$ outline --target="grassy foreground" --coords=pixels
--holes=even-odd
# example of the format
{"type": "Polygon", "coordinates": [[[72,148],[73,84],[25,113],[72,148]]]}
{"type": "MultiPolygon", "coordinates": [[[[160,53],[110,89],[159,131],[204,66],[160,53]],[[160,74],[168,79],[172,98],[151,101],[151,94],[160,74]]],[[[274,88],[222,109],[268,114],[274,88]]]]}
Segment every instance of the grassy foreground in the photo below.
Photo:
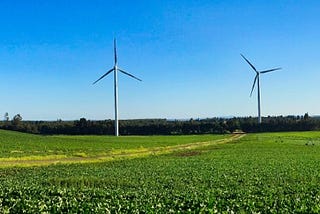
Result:
{"type": "MultiPolygon", "coordinates": [[[[174,151],[169,154],[108,162],[84,164],[59,165],[53,165],[45,167],[11,168],[0,168],[0,213],[39,213],[43,212],[56,213],[162,213],[200,213],[233,213],[320,213],[320,189],[318,185],[320,181],[320,132],[302,132],[300,133],[285,133],[251,134],[235,141],[223,144],[215,144],[184,150],[174,151]]],[[[175,136],[176,145],[183,141],[185,136],[181,136],[182,140],[175,136]]],[[[208,136],[198,136],[200,140],[208,136]]],[[[96,147],[94,141],[91,147],[96,147]]],[[[147,140],[140,137],[142,142],[147,140]]],[[[25,135],[26,139],[31,136],[25,135]]]]}

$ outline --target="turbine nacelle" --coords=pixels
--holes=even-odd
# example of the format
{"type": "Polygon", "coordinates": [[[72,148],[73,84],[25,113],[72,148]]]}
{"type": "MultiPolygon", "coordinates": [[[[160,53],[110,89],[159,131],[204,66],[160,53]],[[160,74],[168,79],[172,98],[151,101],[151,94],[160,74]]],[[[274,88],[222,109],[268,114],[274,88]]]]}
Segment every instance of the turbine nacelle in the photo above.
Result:
{"type": "Polygon", "coordinates": [[[139,81],[143,81],[142,80],[129,73],[128,73],[121,69],[117,66],[117,56],[116,43],[116,39],[114,39],[114,67],[108,71],[97,80],[94,82],[92,83],[95,84],[106,76],[112,72],[116,72],[119,71],[124,74],[139,81]]]}
{"type": "Polygon", "coordinates": [[[240,54],[244,59],[256,73],[256,75],[254,79],[254,84],[253,82],[252,88],[250,93],[250,97],[251,97],[255,86],[258,79],[259,79],[260,75],[261,74],[268,73],[274,71],[279,70],[282,68],[267,69],[269,70],[258,71],[253,65],[250,61],[241,54],[240,54]]]}

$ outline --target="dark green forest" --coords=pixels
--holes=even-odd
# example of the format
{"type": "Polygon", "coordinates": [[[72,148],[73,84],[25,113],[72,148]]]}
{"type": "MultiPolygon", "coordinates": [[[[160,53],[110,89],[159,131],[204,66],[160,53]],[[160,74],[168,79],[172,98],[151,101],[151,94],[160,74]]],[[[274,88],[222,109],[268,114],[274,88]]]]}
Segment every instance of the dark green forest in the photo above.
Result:
{"type": "MultiPolygon", "coordinates": [[[[258,124],[256,117],[215,118],[180,120],[154,119],[124,120],[120,120],[120,135],[171,135],[194,134],[218,134],[231,133],[237,131],[241,131],[249,133],[264,132],[309,131],[320,130],[320,117],[310,117],[307,113],[302,116],[290,116],[264,117],[261,124],[258,124]]],[[[84,118],[74,121],[64,121],[60,120],[54,121],[23,121],[21,116],[18,114],[11,120],[0,121],[0,129],[12,130],[29,133],[47,135],[59,134],[78,135],[114,135],[114,120],[102,120],[100,121],[88,120],[84,118]]]]}

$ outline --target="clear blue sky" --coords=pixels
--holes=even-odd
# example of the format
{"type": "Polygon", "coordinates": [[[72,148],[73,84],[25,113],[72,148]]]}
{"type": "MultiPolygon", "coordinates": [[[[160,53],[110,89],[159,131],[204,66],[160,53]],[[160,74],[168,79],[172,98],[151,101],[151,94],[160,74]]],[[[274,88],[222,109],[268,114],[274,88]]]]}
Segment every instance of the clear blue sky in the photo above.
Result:
{"type": "Polygon", "coordinates": [[[27,1],[11,0],[1,0],[0,5],[0,68],[1,74],[0,95],[0,116],[7,112],[11,116],[20,113],[25,120],[68,120],[83,117],[90,119],[112,119],[114,114],[113,87],[112,74],[95,85],[91,84],[113,66],[113,38],[117,36],[119,67],[141,78],[143,83],[119,74],[119,99],[120,119],[149,118],[201,118],[221,116],[257,116],[256,89],[251,99],[249,95],[255,74],[238,54],[243,53],[259,70],[282,66],[283,70],[266,74],[261,77],[262,96],[262,116],[300,114],[307,112],[312,115],[320,114],[320,101],[318,93],[320,89],[320,1],[271,0],[259,1],[219,1],[215,0],[191,1],[187,0],[171,1],[151,1],[59,0],[51,1],[31,0],[27,1]]]}

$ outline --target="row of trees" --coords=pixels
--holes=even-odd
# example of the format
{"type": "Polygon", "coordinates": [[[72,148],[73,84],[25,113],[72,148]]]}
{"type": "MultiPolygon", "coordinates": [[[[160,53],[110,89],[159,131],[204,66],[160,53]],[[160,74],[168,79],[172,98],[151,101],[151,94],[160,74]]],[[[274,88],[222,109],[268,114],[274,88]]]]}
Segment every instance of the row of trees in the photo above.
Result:
{"type": "MultiPolygon", "coordinates": [[[[270,132],[293,131],[297,131],[320,130],[320,118],[310,117],[307,113],[303,116],[291,116],[265,117],[262,124],[257,124],[257,118],[251,117],[232,118],[228,119],[222,118],[217,118],[181,120],[152,119],[136,120],[124,120],[120,121],[120,135],[158,135],[201,134],[207,134],[212,133],[216,134],[231,133],[235,131],[254,132],[270,132]]],[[[19,114],[14,117],[12,121],[6,121],[0,122],[0,128],[2,129],[13,130],[36,134],[43,134],[47,135],[56,134],[87,135],[114,135],[114,121],[110,120],[98,121],[87,120],[84,118],[74,121],[64,121],[60,120],[56,121],[22,121],[22,117],[19,114]]]]}

